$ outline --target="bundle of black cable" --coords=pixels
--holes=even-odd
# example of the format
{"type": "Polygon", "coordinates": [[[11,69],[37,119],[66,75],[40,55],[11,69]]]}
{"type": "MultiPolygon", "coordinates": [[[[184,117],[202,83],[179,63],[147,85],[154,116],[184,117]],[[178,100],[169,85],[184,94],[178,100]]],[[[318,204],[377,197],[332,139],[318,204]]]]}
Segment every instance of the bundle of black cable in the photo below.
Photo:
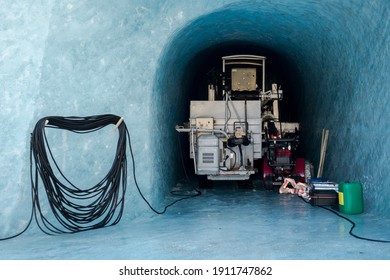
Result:
{"type": "Polygon", "coordinates": [[[108,114],[84,117],[66,117],[52,116],[43,118],[37,122],[31,136],[31,173],[33,212],[40,229],[47,234],[72,233],[114,225],[120,221],[123,211],[125,194],[127,182],[126,137],[127,128],[122,118],[115,115],[108,114]],[[116,125],[119,135],[114,162],[105,177],[97,184],[87,189],[78,187],[68,180],[55,161],[46,136],[45,129],[49,128],[58,129],[64,129],[76,133],[91,133],[109,125],[116,125]],[[46,194],[48,203],[53,214],[56,219],[46,217],[43,213],[40,200],[40,182],[42,183],[46,194]]]}

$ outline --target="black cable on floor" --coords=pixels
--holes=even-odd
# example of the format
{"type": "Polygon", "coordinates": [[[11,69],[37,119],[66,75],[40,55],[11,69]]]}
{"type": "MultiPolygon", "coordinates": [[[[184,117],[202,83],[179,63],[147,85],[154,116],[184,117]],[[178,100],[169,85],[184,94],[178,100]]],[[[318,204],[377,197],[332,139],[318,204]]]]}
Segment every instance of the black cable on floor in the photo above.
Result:
{"type": "Polygon", "coordinates": [[[33,211],[32,211],[28,222],[27,223],[27,224],[23,230],[18,233],[14,235],[3,238],[0,238],[0,241],[3,241],[12,239],[17,237],[21,235],[25,232],[27,231],[27,230],[30,226],[32,222],[33,218],[33,211]]]}
{"type": "Polygon", "coordinates": [[[133,170],[132,170],[134,182],[137,189],[141,197],[149,207],[151,210],[157,214],[164,214],[170,206],[174,205],[175,204],[180,201],[191,198],[201,195],[201,191],[198,191],[194,188],[197,192],[193,195],[187,195],[179,199],[178,199],[167,205],[166,205],[162,211],[159,211],[154,208],[145,197],[141,191],[137,180],[136,173],[136,169],[134,157],[132,148],[131,143],[130,134],[126,127],[126,130],[129,142],[129,147],[132,163],[133,170]]]}
{"type": "Polygon", "coordinates": [[[336,211],[330,208],[322,206],[318,206],[333,213],[339,217],[344,219],[350,223],[352,225],[349,232],[350,235],[358,239],[364,240],[366,241],[377,242],[386,243],[390,243],[390,240],[381,240],[368,238],[359,236],[353,233],[353,231],[356,225],[352,220],[340,214],[336,211]]]}
{"type": "MultiPolygon", "coordinates": [[[[21,235],[27,231],[27,230],[30,226],[32,222],[34,215],[34,206],[33,208],[34,203],[34,201],[32,204],[30,217],[29,220],[23,230],[18,233],[14,235],[3,238],[0,238],[0,241],[3,241],[12,239],[17,237],[21,235]]],[[[31,174],[32,166],[32,158],[30,154],[30,172],[31,174]]],[[[33,191],[31,188],[32,195],[33,197],[33,191]]],[[[31,151],[30,149],[30,153],[31,155],[31,151]]]]}
{"type": "MultiPolygon", "coordinates": [[[[346,220],[347,221],[352,225],[349,232],[350,235],[358,239],[364,240],[366,241],[377,242],[386,243],[390,243],[390,240],[381,240],[368,238],[359,236],[353,233],[353,231],[356,226],[355,222],[354,222],[350,219],[342,215],[336,211],[330,208],[323,206],[320,205],[319,207],[321,208],[329,211],[341,218],[346,220]]],[[[309,201],[305,200],[304,198],[300,196],[300,197],[304,202],[309,204],[309,201]]]]}
{"type": "MultiPolygon", "coordinates": [[[[181,151],[179,154],[184,176],[188,184],[192,187],[193,191],[197,194],[193,195],[188,195],[191,196],[197,196],[202,194],[202,192],[197,188],[196,188],[194,184],[192,184],[188,174],[184,160],[183,153],[183,149],[180,138],[180,134],[177,134],[178,138],[178,142],[180,151],[181,151]]],[[[179,191],[171,191],[171,194],[176,195],[180,195],[179,191]]],[[[184,196],[187,196],[185,193],[184,196]]]]}

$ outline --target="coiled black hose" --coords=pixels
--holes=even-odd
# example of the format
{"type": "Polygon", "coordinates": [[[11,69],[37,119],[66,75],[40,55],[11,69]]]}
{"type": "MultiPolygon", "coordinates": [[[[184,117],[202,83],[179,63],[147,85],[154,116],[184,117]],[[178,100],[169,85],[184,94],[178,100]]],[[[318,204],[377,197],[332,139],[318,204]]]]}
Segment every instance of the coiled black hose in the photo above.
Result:
{"type": "Polygon", "coordinates": [[[182,200],[197,196],[202,193],[193,187],[195,194],[189,194],[181,195],[177,192],[171,194],[183,196],[182,197],[166,205],[162,211],[158,211],[151,205],[143,194],[137,182],[134,156],[129,132],[122,117],[110,114],[83,117],[67,117],[53,116],[42,118],[37,122],[31,135],[30,150],[30,166],[32,206],[31,214],[28,222],[24,229],[12,236],[0,238],[0,241],[8,240],[21,235],[28,229],[34,218],[39,228],[48,235],[67,233],[74,233],[118,224],[122,216],[124,207],[124,200],[127,184],[127,160],[126,155],[127,139],[130,152],[134,183],[141,197],[155,214],[164,214],[169,207],[182,200]],[[114,160],[108,172],[100,182],[89,188],[80,188],[73,184],[62,172],[54,158],[45,133],[45,128],[64,129],[79,134],[94,132],[112,124],[119,132],[118,141],[114,160]],[[48,203],[55,219],[46,217],[41,206],[40,193],[44,190],[48,203]]]}
{"type": "Polygon", "coordinates": [[[98,116],[80,117],[63,117],[53,116],[40,119],[37,123],[31,135],[31,175],[33,210],[36,221],[41,230],[48,234],[71,233],[104,227],[118,223],[122,216],[124,205],[124,199],[127,183],[126,136],[127,128],[122,119],[115,115],[107,114],[98,116]],[[80,188],[76,186],[63,174],[55,160],[47,140],[45,128],[63,129],[77,133],[87,133],[96,131],[112,124],[116,125],[119,133],[118,141],[114,160],[108,172],[100,182],[90,188],[80,188]],[[43,214],[39,197],[41,189],[39,185],[40,181],[43,184],[50,208],[58,223],[53,223],[43,214]]]}

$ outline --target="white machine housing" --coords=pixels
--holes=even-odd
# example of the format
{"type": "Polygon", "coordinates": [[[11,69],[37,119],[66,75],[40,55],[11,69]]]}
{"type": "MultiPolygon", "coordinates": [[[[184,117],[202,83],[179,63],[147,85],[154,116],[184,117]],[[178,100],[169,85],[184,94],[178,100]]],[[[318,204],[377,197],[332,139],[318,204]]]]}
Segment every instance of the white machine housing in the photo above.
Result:
{"type": "Polygon", "coordinates": [[[222,57],[222,90],[218,91],[218,85],[214,84],[208,85],[208,100],[199,101],[191,100],[190,105],[190,113],[189,122],[182,126],[176,126],[176,131],[189,133],[189,154],[194,163],[195,175],[206,175],[209,180],[248,180],[251,174],[255,174],[254,161],[262,158],[264,153],[262,145],[264,138],[262,118],[271,118],[278,122],[278,102],[273,102],[282,99],[284,93],[273,84],[271,90],[265,92],[265,57],[252,55],[236,55],[222,57]],[[221,100],[215,100],[218,92],[222,93],[221,100]],[[246,93],[250,98],[240,96],[246,93]]]}
{"type": "Polygon", "coordinates": [[[260,159],[262,151],[261,144],[262,140],[261,133],[260,101],[247,101],[247,109],[248,113],[246,123],[244,113],[245,101],[230,101],[228,105],[231,112],[231,116],[227,121],[225,118],[225,101],[191,101],[190,110],[190,150],[190,158],[194,159],[195,167],[195,173],[201,175],[209,175],[208,178],[214,180],[240,180],[249,179],[250,174],[255,174],[254,163],[254,159],[260,159]],[[240,153],[238,144],[236,147],[228,147],[228,138],[234,135],[239,138],[245,134],[251,142],[246,146],[241,146],[242,152],[240,153]],[[212,153],[214,161],[212,168],[209,161],[212,153]],[[241,167],[241,154],[243,164],[241,167]]]}

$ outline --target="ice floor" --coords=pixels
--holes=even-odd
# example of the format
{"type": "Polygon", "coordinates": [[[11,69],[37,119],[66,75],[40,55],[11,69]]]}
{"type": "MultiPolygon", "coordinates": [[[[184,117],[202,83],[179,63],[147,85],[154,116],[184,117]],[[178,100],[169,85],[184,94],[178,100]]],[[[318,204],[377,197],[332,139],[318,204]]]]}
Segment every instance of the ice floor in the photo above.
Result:
{"type": "MultiPolygon", "coordinates": [[[[350,223],[323,209],[306,203],[295,195],[281,195],[276,191],[272,192],[263,190],[259,182],[255,182],[253,189],[240,189],[235,184],[219,182],[212,189],[202,190],[202,195],[174,204],[164,215],[156,215],[151,211],[144,216],[133,220],[122,219],[119,224],[106,228],[68,235],[48,236],[38,230],[35,224],[24,234],[14,239],[0,242],[0,259],[17,260],[45,260],[49,259],[70,260],[124,260],[149,260],[153,259],[182,260],[266,259],[271,260],[305,259],[312,260],[334,260],[345,259],[349,260],[390,259],[390,243],[382,243],[370,242],[354,238],[348,233],[351,227],[350,223]]],[[[390,221],[373,217],[367,214],[347,216],[356,223],[355,234],[375,239],[390,239],[390,221]]],[[[178,197],[167,197],[167,203],[178,197]]],[[[182,189],[189,189],[185,184],[182,189]]]]}

